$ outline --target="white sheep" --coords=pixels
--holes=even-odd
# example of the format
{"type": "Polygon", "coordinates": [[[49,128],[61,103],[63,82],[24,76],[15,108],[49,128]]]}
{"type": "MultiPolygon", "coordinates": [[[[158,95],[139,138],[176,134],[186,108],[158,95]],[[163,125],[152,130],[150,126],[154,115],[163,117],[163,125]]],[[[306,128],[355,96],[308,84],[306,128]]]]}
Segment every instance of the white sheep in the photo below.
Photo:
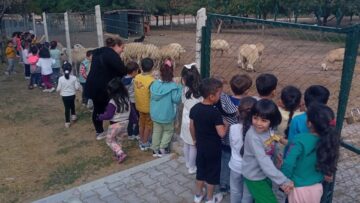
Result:
{"type": "Polygon", "coordinates": [[[260,62],[260,57],[262,54],[265,47],[261,44],[260,43],[258,48],[257,45],[253,44],[243,44],[243,45],[239,47],[238,54],[238,66],[248,71],[255,71],[254,66],[256,64],[259,62],[260,62]]]}
{"type": "Polygon", "coordinates": [[[340,48],[329,51],[326,55],[325,58],[321,65],[323,71],[327,71],[329,68],[327,64],[328,63],[334,64],[337,61],[342,62],[344,60],[345,48],[340,48]]]}
{"type": "Polygon", "coordinates": [[[176,43],[173,43],[166,45],[160,48],[160,57],[161,61],[163,61],[168,58],[172,60],[174,68],[176,67],[176,63],[175,61],[180,59],[181,54],[186,52],[186,51],[180,44],[176,43]]]}
{"type": "MultiPolygon", "coordinates": [[[[75,73],[76,75],[78,72],[78,66],[86,57],[86,53],[87,51],[97,49],[95,48],[86,48],[80,44],[75,44],[73,49],[71,50],[72,62],[75,73]]],[[[62,48],[62,53],[63,55],[62,60],[69,60],[68,57],[67,49],[66,48],[62,48]]],[[[60,48],[62,45],[58,47],[60,48]]]]}
{"type": "Polygon", "coordinates": [[[223,55],[223,52],[228,52],[229,48],[230,47],[228,42],[226,40],[220,39],[216,39],[218,40],[213,40],[211,43],[211,50],[216,51],[221,51],[221,55],[223,55]]]}
{"type": "Polygon", "coordinates": [[[123,60],[125,64],[131,61],[136,61],[138,64],[141,59],[141,58],[144,53],[144,45],[141,43],[128,43],[124,45],[124,49],[121,55],[121,57],[123,60]]]}

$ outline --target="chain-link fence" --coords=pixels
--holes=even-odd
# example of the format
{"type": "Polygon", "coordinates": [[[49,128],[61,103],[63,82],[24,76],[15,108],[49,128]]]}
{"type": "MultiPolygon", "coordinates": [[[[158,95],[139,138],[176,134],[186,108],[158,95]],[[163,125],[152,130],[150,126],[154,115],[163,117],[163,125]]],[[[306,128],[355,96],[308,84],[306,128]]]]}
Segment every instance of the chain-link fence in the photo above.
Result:
{"type": "MultiPolygon", "coordinates": [[[[360,90],[356,87],[360,86],[359,74],[357,69],[360,65],[356,64],[359,30],[357,26],[345,29],[328,28],[309,25],[259,20],[248,18],[225,16],[209,13],[206,25],[203,29],[202,48],[202,76],[217,75],[223,76],[228,82],[234,74],[248,74],[255,81],[257,76],[262,73],[273,73],[278,79],[277,96],[273,101],[278,101],[282,87],[289,85],[297,86],[303,93],[308,86],[316,84],[325,86],[330,90],[331,94],[328,104],[334,111],[338,111],[337,126],[341,128],[343,126],[344,116],[354,118],[355,122],[360,120],[360,113],[356,110],[360,105],[360,90]],[[347,105],[347,90],[351,85],[351,89],[347,105]],[[355,75],[351,74],[355,64],[355,75]],[[342,72],[343,62],[346,71],[342,72]],[[344,63],[345,49],[346,54],[344,63]]],[[[350,178],[350,173],[354,176],[360,171],[359,164],[359,156],[342,148],[337,179],[338,183],[335,188],[335,200],[344,199],[342,191],[348,191],[348,187],[355,188],[360,188],[360,180],[344,183],[343,177],[350,178]]],[[[360,141],[357,137],[356,130],[348,130],[343,132],[343,138],[349,143],[356,146],[360,146],[360,141]]],[[[354,202],[359,201],[360,189],[353,189],[354,194],[345,196],[346,202],[354,202]]],[[[344,122],[345,130],[354,128],[350,118],[348,123],[344,122]]],[[[254,84],[249,95],[257,95],[254,84]]],[[[331,197],[331,193],[325,193],[327,198],[331,197]]],[[[230,93],[229,86],[225,90],[230,93]]],[[[325,202],[331,201],[328,198],[325,202]]]]}
{"type": "Polygon", "coordinates": [[[7,37],[10,38],[12,37],[12,33],[15,32],[25,32],[33,29],[32,26],[33,26],[32,23],[31,19],[27,16],[23,16],[18,14],[15,14],[11,15],[5,15],[3,18],[1,22],[2,30],[4,30],[7,37]]]}
{"type": "Polygon", "coordinates": [[[95,12],[93,11],[94,12],[82,13],[69,13],[69,28],[71,45],[72,47],[76,44],[80,44],[85,47],[98,47],[97,36],[96,23],[95,12]]]}
{"type": "Polygon", "coordinates": [[[66,47],[65,27],[64,14],[65,13],[46,13],[46,22],[49,41],[53,41],[53,40],[58,42],[61,43],[62,46],[66,47]]]}

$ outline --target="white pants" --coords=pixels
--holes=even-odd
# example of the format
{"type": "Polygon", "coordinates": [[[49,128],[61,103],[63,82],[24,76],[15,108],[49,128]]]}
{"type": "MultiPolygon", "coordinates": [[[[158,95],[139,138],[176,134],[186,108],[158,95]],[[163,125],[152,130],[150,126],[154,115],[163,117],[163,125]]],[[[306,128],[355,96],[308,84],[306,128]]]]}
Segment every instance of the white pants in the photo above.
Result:
{"type": "Polygon", "coordinates": [[[190,169],[190,168],[193,169],[196,167],[196,157],[197,151],[195,145],[191,145],[184,142],[183,150],[185,159],[186,167],[190,169]]]}

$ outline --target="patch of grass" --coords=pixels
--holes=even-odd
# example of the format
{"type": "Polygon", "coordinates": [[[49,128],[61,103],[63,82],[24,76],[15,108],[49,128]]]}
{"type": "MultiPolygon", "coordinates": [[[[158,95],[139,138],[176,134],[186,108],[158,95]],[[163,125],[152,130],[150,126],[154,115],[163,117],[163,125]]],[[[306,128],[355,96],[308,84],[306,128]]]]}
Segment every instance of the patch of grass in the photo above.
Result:
{"type": "Polygon", "coordinates": [[[98,156],[85,158],[81,157],[76,157],[73,162],[65,165],[63,164],[57,167],[54,171],[49,174],[49,178],[44,184],[44,189],[47,190],[53,187],[67,185],[74,183],[78,179],[84,175],[89,174],[93,172],[98,170],[103,167],[108,166],[113,162],[112,157],[107,155],[108,156],[98,156]]]}
{"type": "Polygon", "coordinates": [[[79,142],[71,145],[69,146],[64,147],[56,151],[56,154],[59,155],[64,155],[70,152],[71,150],[86,146],[88,146],[91,142],[92,141],[83,140],[79,142]]]}

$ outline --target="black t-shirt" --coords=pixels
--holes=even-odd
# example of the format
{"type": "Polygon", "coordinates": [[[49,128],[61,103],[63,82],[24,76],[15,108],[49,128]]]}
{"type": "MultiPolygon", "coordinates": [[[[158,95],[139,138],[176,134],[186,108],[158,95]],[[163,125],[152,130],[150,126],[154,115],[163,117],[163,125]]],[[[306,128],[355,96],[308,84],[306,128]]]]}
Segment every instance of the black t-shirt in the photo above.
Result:
{"type": "Polygon", "coordinates": [[[221,150],[221,139],[217,132],[216,127],[218,125],[224,125],[223,120],[220,111],[213,105],[207,105],[200,103],[198,103],[191,108],[189,117],[193,120],[195,129],[196,145],[197,149],[200,150],[206,149],[207,150],[213,149],[214,150],[221,150]]]}

